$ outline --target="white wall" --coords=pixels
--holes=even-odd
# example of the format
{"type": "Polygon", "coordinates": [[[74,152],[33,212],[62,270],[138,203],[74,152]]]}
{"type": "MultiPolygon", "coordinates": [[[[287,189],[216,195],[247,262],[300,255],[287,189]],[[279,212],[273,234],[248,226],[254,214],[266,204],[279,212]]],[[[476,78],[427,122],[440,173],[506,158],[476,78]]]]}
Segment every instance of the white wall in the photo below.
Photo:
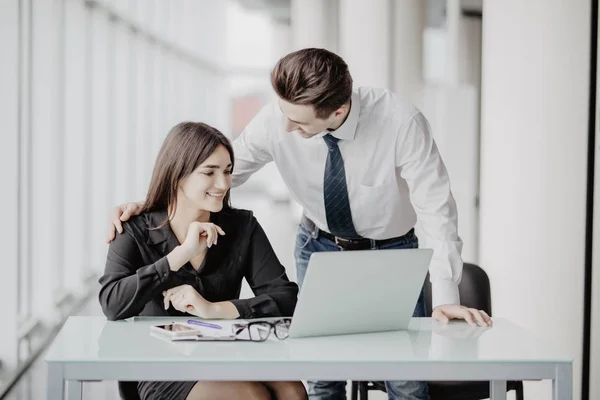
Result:
{"type": "MultiPolygon", "coordinates": [[[[587,106],[589,53],[590,1],[539,0],[531,1],[508,0],[503,2],[485,1],[483,12],[482,125],[481,164],[481,234],[480,259],[491,278],[494,315],[509,318],[547,341],[556,348],[570,351],[575,358],[574,375],[574,399],[580,398],[580,371],[582,328],[587,140],[587,106]]],[[[526,398],[549,399],[551,386],[547,382],[526,384],[526,398]]]]}

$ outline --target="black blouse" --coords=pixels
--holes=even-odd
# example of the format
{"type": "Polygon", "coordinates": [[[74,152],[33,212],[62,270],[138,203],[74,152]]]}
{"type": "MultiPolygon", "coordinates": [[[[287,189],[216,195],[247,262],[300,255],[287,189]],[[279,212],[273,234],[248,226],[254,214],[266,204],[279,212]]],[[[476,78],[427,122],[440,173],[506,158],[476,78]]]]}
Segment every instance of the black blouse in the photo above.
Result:
{"type": "Polygon", "coordinates": [[[275,254],[262,228],[250,210],[227,209],[211,215],[211,221],[225,230],[225,236],[219,236],[217,245],[208,249],[204,260],[197,272],[189,262],[175,272],[171,271],[166,257],[179,243],[168,223],[160,229],[150,230],[161,225],[167,218],[166,211],[149,212],[133,217],[123,224],[123,233],[117,235],[109,247],[104,275],[99,280],[101,287],[99,298],[103,311],[109,320],[123,319],[138,315],[149,316],[184,316],[190,314],[179,312],[171,306],[165,311],[162,291],[185,284],[192,286],[209,302],[232,301],[243,319],[278,316],[292,316],[297,301],[298,285],[289,281],[284,269],[275,254]],[[245,276],[256,297],[248,299],[239,299],[242,281],[245,276]]]}

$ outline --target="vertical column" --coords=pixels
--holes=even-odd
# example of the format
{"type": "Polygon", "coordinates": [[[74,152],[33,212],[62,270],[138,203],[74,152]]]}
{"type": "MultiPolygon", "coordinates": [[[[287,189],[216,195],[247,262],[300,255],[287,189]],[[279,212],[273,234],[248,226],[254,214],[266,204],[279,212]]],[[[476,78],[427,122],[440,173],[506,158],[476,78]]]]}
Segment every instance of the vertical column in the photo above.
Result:
{"type": "MultiPolygon", "coordinates": [[[[167,89],[168,93],[167,97],[169,102],[168,107],[169,129],[173,126],[180,122],[182,98],[179,95],[179,83],[181,78],[180,61],[176,52],[171,51],[167,54],[168,76],[169,76],[167,89]]],[[[176,43],[179,31],[184,28],[180,26],[181,20],[181,9],[182,3],[178,2],[168,2],[169,16],[169,20],[167,26],[167,36],[170,43],[176,43]]]]}
{"type": "Polygon", "coordinates": [[[134,195],[135,199],[143,200],[146,194],[150,179],[153,163],[153,156],[151,147],[152,141],[151,105],[154,81],[152,80],[154,64],[154,59],[147,54],[151,52],[151,47],[145,37],[139,35],[135,35],[135,44],[137,48],[135,62],[135,73],[133,79],[136,79],[136,99],[135,104],[136,108],[135,117],[136,115],[135,147],[137,155],[135,160],[136,166],[135,173],[136,189],[134,195]]]}
{"type": "Polygon", "coordinates": [[[112,145],[115,134],[112,128],[111,117],[112,93],[111,88],[112,64],[110,60],[115,57],[110,52],[114,49],[111,45],[111,32],[113,25],[104,12],[96,11],[92,13],[91,27],[92,31],[91,62],[91,98],[92,104],[90,134],[91,146],[93,150],[91,154],[91,180],[89,186],[91,193],[91,205],[89,209],[93,228],[89,235],[90,256],[92,267],[99,273],[103,272],[107,248],[105,241],[106,232],[101,227],[107,225],[107,220],[110,207],[116,204],[111,200],[114,196],[114,179],[110,169],[114,162],[112,155],[112,145]]]}
{"type": "MultiPolygon", "coordinates": [[[[482,108],[480,250],[481,263],[490,276],[495,315],[505,316],[544,338],[556,347],[576,356],[574,364],[574,395],[578,399],[580,391],[583,300],[588,101],[590,21],[590,2],[586,0],[565,2],[560,0],[536,0],[527,2],[509,0],[501,2],[484,1],[483,29],[482,108]]],[[[549,398],[551,388],[546,384],[530,383],[528,394],[535,398],[549,398]]]]}
{"type": "MultiPolygon", "coordinates": [[[[282,20],[272,20],[271,55],[274,64],[279,59],[292,51],[292,47],[294,37],[292,31],[292,26],[290,25],[290,21],[282,20]]],[[[306,48],[310,46],[302,46],[306,48]]]]}
{"type": "Polygon", "coordinates": [[[19,200],[19,271],[19,298],[17,304],[20,322],[25,323],[31,318],[31,295],[32,267],[31,258],[32,250],[31,241],[32,221],[31,217],[32,201],[31,189],[32,179],[32,165],[33,161],[31,156],[32,140],[31,131],[32,111],[31,107],[32,87],[32,16],[32,5],[30,1],[21,1],[19,9],[19,34],[17,38],[19,47],[19,93],[18,97],[19,121],[19,200]]]}
{"type": "Polygon", "coordinates": [[[165,70],[165,92],[166,106],[164,111],[166,118],[168,130],[174,126],[179,122],[177,118],[178,109],[178,104],[176,82],[177,84],[176,75],[177,74],[176,67],[176,57],[173,52],[167,50],[164,54],[165,70]]]}
{"type": "Polygon", "coordinates": [[[481,89],[481,61],[482,49],[481,45],[482,35],[482,17],[475,14],[473,15],[465,15],[461,16],[459,38],[458,57],[459,67],[458,76],[459,82],[474,86],[479,94],[481,89]]]}
{"type": "MultiPolygon", "coordinates": [[[[595,134],[595,143],[596,149],[595,153],[594,178],[593,225],[592,266],[591,308],[590,349],[589,388],[589,399],[595,399],[600,397],[600,381],[594,377],[599,376],[600,370],[600,151],[598,147],[600,143],[600,80],[597,79],[600,74],[600,63],[597,63],[595,74],[597,78],[596,87],[595,134]]],[[[600,37],[600,30],[596,33],[597,37],[597,51],[600,50],[598,46],[600,37]]]]}
{"type": "Polygon", "coordinates": [[[464,244],[462,254],[464,262],[479,263],[478,205],[477,200],[479,192],[479,100],[481,49],[481,20],[475,17],[464,17],[460,1],[448,0],[446,7],[446,22],[444,31],[445,46],[438,47],[437,51],[446,56],[440,56],[441,84],[427,86],[424,97],[423,108],[433,128],[435,138],[449,173],[453,192],[458,207],[458,230],[464,244]]]}
{"type": "Polygon", "coordinates": [[[130,26],[127,26],[127,33],[129,45],[128,51],[129,59],[127,69],[128,78],[127,76],[128,85],[127,89],[128,99],[127,99],[129,111],[127,127],[127,133],[129,137],[129,146],[128,155],[130,172],[129,177],[128,198],[135,199],[139,198],[139,177],[137,169],[139,159],[144,157],[143,153],[143,149],[139,148],[137,141],[138,131],[139,130],[137,112],[138,114],[138,95],[139,85],[138,78],[137,63],[140,51],[139,36],[137,31],[130,26]]]}
{"type": "Polygon", "coordinates": [[[391,45],[391,22],[390,14],[391,8],[389,0],[346,0],[339,3],[339,22],[340,26],[339,43],[339,53],[348,64],[356,86],[369,86],[390,89],[392,84],[391,45]]]}
{"type": "Polygon", "coordinates": [[[156,33],[162,38],[166,40],[169,38],[169,27],[171,24],[171,2],[166,2],[157,0],[156,5],[156,15],[154,27],[156,33]]]}
{"type": "Polygon", "coordinates": [[[113,205],[134,200],[133,188],[134,168],[135,168],[132,145],[133,141],[132,132],[130,132],[131,105],[130,78],[129,74],[131,59],[131,31],[117,20],[113,24],[114,34],[114,69],[113,74],[114,78],[112,92],[114,96],[112,105],[114,118],[114,133],[112,145],[112,159],[114,164],[113,169],[114,175],[112,179],[115,183],[113,191],[113,205]]]}
{"type": "Polygon", "coordinates": [[[64,272],[63,284],[68,291],[84,295],[86,289],[82,284],[84,277],[84,263],[86,258],[84,253],[86,229],[90,226],[81,222],[87,220],[84,190],[91,182],[84,177],[85,165],[90,162],[85,153],[85,136],[91,134],[86,130],[85,117],[85,90],[86,86],[85,75],[85,61],[86,47],[85,38],[86,22],[85,7],[84,2],[65,0],[64,4],[65,10],[65,41],[64,66],[65,70],[63,114],[64,126],[63,162],[64,190],[63,212],[65,224],[65,229],[59,239],[63,247],[64,259],[64,272]]]}
{"type": "Polygon", "coordinates": [[[426,2],[419,0],[392,0],[393,7],[391,13],[394,19],[392,23],[392,30],[393,36],[391,40],[392,66],[392,84],[391,89],[396,93],[405,96],[420,108],[423,103],[423,48],[426,11],[426,2]]]}
{"type": "Polygon", "coordinates": [[[446,83],[450,85],[457,85],[459,82],[459,58],[461,18],[462,9],[461,9],[461,0],[446,0],[446,28],[447,32],[446,69],[446,83]]]}
{"type": "Polygon", "coordinates": [[[64,274],[63,244],[64,240],[63,204],[64,180],[61,160],[63,141],[61,111],[63,74],[60,70],[64,53],[62,48],[63,0],[43,1],[36,0],[33,4],[32,17],[33,22],[32,105],[32,138],[31,142],[32,174],[32,203],[31,218],[34,222],[31,236],[33,277],[31,299],[34,315],[51,324],[59,317],[55,304],[57,291],[62,285],[62,278],[64,274]]]}
{"type": "MultiPolygon", "coordinates": [[[[93,20],[94,8],[88,3],[83,3],[82,5],[84,16],[84,60],[84,129],[84,155],[83,178],[85,182],[92,182],[93,176],[93,155],[94,149],[92,145],[92,115],[94,106],[97,100],[93,96],[93,81],[92,68],[93,46],[93,20]]],[[[84,216],[82,221],[79,221],[79,226],[82,231],[83,241],[82,251],[83,255],[83,276],[88,287],[90,283],[97,284],[95,275],[93,269],[92,249],[94,244],[90,242],[91,232],[87,232],[91,225],[95,230],[98,225],[93,224],[93,218],[88,212],[92,204],[93,195],[91,189],[87,188],[85,183],[83,184],[83,198],[84,216]]]]}
{"type": "Polygon", "coordinates": [[[161,146],[164,138],[167,134],[169,128],[166,119],[165,111],[168,100],[166,97],[166,57],[164,49],[157,44],[153,44],[153,56],[155,60],[155,64],[153,80],[153,92],[152,115],[151,119],[152,123],[152,161],[154,162],[161,146]]]}
{"type": "Polygon", "coordinates": [[[337,49],[337,35],[338,23],[337,14],[338,0],[291,0],[292,49],[290,51],[311,47],[324,48],[335,52],[337,49]]]}
{"type": "Polygon", "coordinates": [[[19,0],[10,0],[3,3],[0,15],[0,43],[5,59],[0,65],[0,85],[3,89],[0,93],[0,119],[2,123],[3,134],[0,149],[0,167],[4,172],[0,179],[5,195],[0,197],[0,206],[5,210],[13,210],[6,214],[4,223],[6,227],[0,234],[0,238],[6,253],[5,262],[8,267],[3,269],[3,277],[0,281],[0,299],[6,306],[3,312],[3,318],[7,319],[6,324],[11,327],[3,333],[3,339],[0,343],[0,359],[3,369],[13,370],[17,365],[17,306],[18,296],[19,240],[19,171],[19,112],[18,108],[19,84],[19,41],[14,39],[19,37],[19,0]]]}
{"type": "MultiPolygon", "coordinates": [[[[290,52],[292,51],[292,42],[293,36],[290,21],[282,20],[272,20],[273,29],[272,42],[271,46],[273,63],[290,52]]],[[[270,163],[259,172],[270,183],[266,185],[267,191],[273,200],[278,201],[289,201],[291,197],[284,181],[275,163],[270,163]]],[[[322,27],[317,27],[317,31],[321,31],[322,27]]],[[[297,3],[295,7],[300,7],[297,3]]],[[[301,47],[311,47],[309,45],[301,47]]],[[[298,38],[303,37],[300,34],[298,38]]],[[[317,40],[317,37],[312,38],[317,40]]]]}
{"type": "Polygon", "coordinates": [[[423,77],[423,35],[425,24],[425,2],[417,0],[378,0],[374,1],[362,0],[350,0],[339,2],[339,53],[348,63],[356,86],[371,86],[389,89],[407,97],[418,106],[422,105],[423,77]]]}

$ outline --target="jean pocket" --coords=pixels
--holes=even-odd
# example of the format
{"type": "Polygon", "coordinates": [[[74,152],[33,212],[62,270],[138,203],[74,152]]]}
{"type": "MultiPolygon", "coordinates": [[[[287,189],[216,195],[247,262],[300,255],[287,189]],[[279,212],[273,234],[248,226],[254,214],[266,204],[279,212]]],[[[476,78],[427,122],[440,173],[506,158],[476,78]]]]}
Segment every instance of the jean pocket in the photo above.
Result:
{"type": "Polygon", "coordinates": [[[310,242],[312,238],[312,234],[308,231],[308,229],[301,224],[300,223],[297,230],[296,243],[296,248],[300,249],[304,249],[310,242]]]}

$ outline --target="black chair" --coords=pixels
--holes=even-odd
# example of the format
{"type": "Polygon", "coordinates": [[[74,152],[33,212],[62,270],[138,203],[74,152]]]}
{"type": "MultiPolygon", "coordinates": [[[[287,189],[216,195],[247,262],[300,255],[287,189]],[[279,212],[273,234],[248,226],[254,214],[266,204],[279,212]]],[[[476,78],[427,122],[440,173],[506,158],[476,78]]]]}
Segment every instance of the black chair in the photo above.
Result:
{"type": "Polygon", "coordinates": [[[134,381],[122,381],[124,382],[119,381],[118,383],[119,393],[122,400],[141,400],[138,393],[137,386],[138,382],[134,381]]]}
{"type": "MultiPolygon", "coordinates": [[[[492,313],[490,283],[487,275],[484,270],[475,264],[464,263],[462,278],[459,289],[461,304],[467,307],[486,311],[491,317],[492,313]]],[[[450,382],[442,381],[428,381],[430,400],[479,400],[489,398],[489,381],[450,382]]],[[[367,400],[369,390],[381,390],[385,391],[385,387],[379,382],[352,382],[352,400],[367,400]]],[[[523,381],[508,381],[507,386],[507,391],[516,390],[516,400],[523,400],[523,381]]],[[[431,299],[431,285],[428,274],[424,285],[427,316],[432,314],[431,299]]]]}

